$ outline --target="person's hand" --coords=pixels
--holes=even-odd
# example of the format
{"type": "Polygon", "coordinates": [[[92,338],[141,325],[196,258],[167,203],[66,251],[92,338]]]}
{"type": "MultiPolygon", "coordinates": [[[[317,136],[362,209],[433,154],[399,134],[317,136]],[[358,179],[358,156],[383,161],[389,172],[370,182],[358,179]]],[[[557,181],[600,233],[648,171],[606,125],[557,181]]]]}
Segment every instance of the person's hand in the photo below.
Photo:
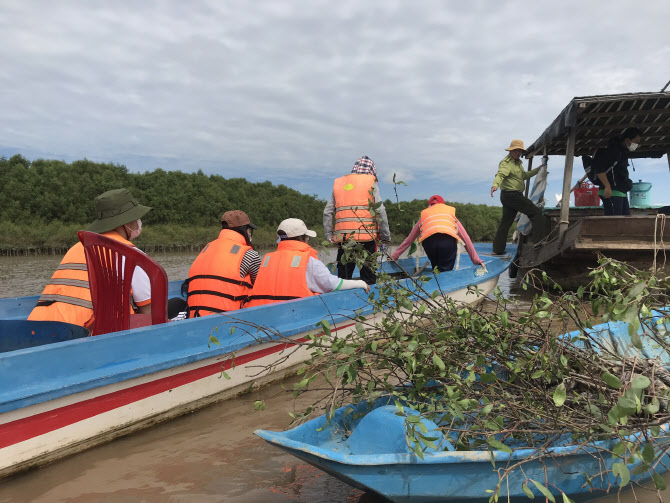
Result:
{"type": "Polygon", "coordinates": [[[609,186],[604,188],[604,192],[603,196],[606,200],[607,199],[612,197],[612,191],[611,186],[609,186]]]}
{"type": "Polygon", "coordinates": [[[494,193],[497,189],[497,187],[492,187],[491,190],[491,197],[494,197],[494,193]]]}

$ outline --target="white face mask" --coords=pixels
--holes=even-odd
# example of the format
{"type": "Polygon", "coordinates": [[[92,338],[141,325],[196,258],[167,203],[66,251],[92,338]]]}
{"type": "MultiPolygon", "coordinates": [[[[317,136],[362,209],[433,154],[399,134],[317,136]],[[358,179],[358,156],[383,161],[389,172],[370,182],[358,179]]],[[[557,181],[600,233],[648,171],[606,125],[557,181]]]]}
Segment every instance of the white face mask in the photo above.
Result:
{"type": "Polygon", "coordinates": [[[127,226],[129,225],[124,225],[124,227],[128,235],[128,240],[131,241],[135,239],[141,234],[142,230],[142,223],[141,219],[139,219],[135,221],[137,228],[135,229],[131,229],[127,226]]]}
{"type": "Polygon", "coordinates": [[[635,151],[639,145],[640,144],[635,143],[631,143],[628,147],[629,151],[635,151]]]}

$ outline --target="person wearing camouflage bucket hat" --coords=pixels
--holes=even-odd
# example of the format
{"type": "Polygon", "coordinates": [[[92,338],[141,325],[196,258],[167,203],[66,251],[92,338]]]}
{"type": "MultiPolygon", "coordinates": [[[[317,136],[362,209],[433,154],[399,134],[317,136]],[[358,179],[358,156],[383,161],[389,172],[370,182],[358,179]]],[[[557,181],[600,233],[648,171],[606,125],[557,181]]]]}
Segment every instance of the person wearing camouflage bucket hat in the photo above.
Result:
{"type": "MultiPolygon", "coordinates": [[[[88,281],[88,273],[83,245],[79,242],[70,248],[44,290],[28,319],[35,321],[56,321],[79,325],[92,330],[94,319],[94,315],[88,281]]],[[[88,226],[89,231],[99,233],[133,247],[132,240],[140,235],[142,228],[141,218],[152,208],[139,204],[126,188],[109,190],[95,198],[96,220],[88,226]]],[[[133,299],[140,313],[147,314],[151,313],[151,288],[148,276],[142,269],[137,268],[132,279],[132,291],[133,299]]]]}

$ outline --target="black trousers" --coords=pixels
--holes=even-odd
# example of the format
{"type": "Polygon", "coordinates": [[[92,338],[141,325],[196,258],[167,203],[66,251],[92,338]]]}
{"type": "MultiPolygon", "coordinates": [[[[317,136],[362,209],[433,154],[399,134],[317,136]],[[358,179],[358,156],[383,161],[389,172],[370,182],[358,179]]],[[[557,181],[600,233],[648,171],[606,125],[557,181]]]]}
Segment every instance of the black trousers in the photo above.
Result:
{"type": "MultiPolygon", "coordinates": [[[[338,277],[342,279],[352,279],[354,270],[356,265],[355,262],[342,263],[341,259],[343,258],[344,251],[342,244],[338,245],[337,262],[337,267],[338,277]]],[[[370,266],[364,266],[360,272],[360,278],[368,284],[376,284],[376,273],[370,266]]],[[[366,241],[357,243],[370,254],[376,253],[376,241],[366,241]]]]}
{"type": "Polygon", "coordinates": [[[630,211],[628,199],[627,197],[615,196],[606,199],[602,196],[599,196],[603,203],[604,212],[606,216],[625,215],[630,215],[630,211]]]}
{"type": "Polygon", "coordinates": [[[453,237],[446,234],[437,233],[430,236],[422,241],[422,245],[431,263],[432,270],[436,268],[441,272],[453,270],[457,255],[457,240],[453,237]]]}
{"type": "Polygon", "coordinates": [[[540,209],[529,199],[524,196],[522,192],[518,191],[501,191],[500,200],[503,206],[502,218],[493,241],[493,253],[503,253],[506,245],[508,232],[518,212],[525,214],[532,221],[532,239],[535,244],[540,241],[544,235],[544,218],[540,209]]]}

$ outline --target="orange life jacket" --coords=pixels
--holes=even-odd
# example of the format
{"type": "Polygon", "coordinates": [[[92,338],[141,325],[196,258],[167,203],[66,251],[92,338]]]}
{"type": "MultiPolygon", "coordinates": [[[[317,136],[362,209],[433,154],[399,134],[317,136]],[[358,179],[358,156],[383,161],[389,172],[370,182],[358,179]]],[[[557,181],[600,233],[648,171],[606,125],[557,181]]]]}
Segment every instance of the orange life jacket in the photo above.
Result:
{"type": "Polygon", "coordinates": [[[292,240],[284,240],[279,243],[276,252],[266,254],[263,260],[248,302],[244,307],[250,307],[317,295],[308,288],[306,278],[306,271],[310,256],[317,259],[317,251],[304,242],[292,240]]]}
{"type": "MultiPolygon", "coordinates": [[[[91,329],[94,322],[94,316],[89,285],[89,279],[83,245],[79,242],[69,249],[43,291],[36,306],[29,315],[28,320],[37,321],[54,321],[74,324],[91,329]]],[[[135,246],[112,230],[103,234],[103,235],[121,242],[129,246],[135,246]]]]}
{"type": "Polygon", "coordinates": [[[188,288],[188,309],[189,317],[195,317],[236,310],[241,308],[252,287],[250,274],[240,279],[240,267],[246,252],[253,248],[246,243],[245,237],[235,231],[228,229],[222,229],[218,238],[207,245],[196,258],[189,271],[188,288]]]}
{"type": "Polygon", "coordinates": [[[375,181],[375,176],[368,174],[350,174],[334,180],[333,193],[335,201],[335,212],[334,239],[339,242],[349,239],[363,242],[375,240],[379,237],[379,228],[377,220],[369,211],[370,204],[374,204],[374,198],[372,192],[375,181]]]}
{"type": "Polygon", "coordinates": [[[457,222],[455,215],[455,208],[448,205],[437,203],[422,211],[421,216],[420,234],[419,241],[422,241],[435,233],[447,234],[459,240],[457,222]]]}

